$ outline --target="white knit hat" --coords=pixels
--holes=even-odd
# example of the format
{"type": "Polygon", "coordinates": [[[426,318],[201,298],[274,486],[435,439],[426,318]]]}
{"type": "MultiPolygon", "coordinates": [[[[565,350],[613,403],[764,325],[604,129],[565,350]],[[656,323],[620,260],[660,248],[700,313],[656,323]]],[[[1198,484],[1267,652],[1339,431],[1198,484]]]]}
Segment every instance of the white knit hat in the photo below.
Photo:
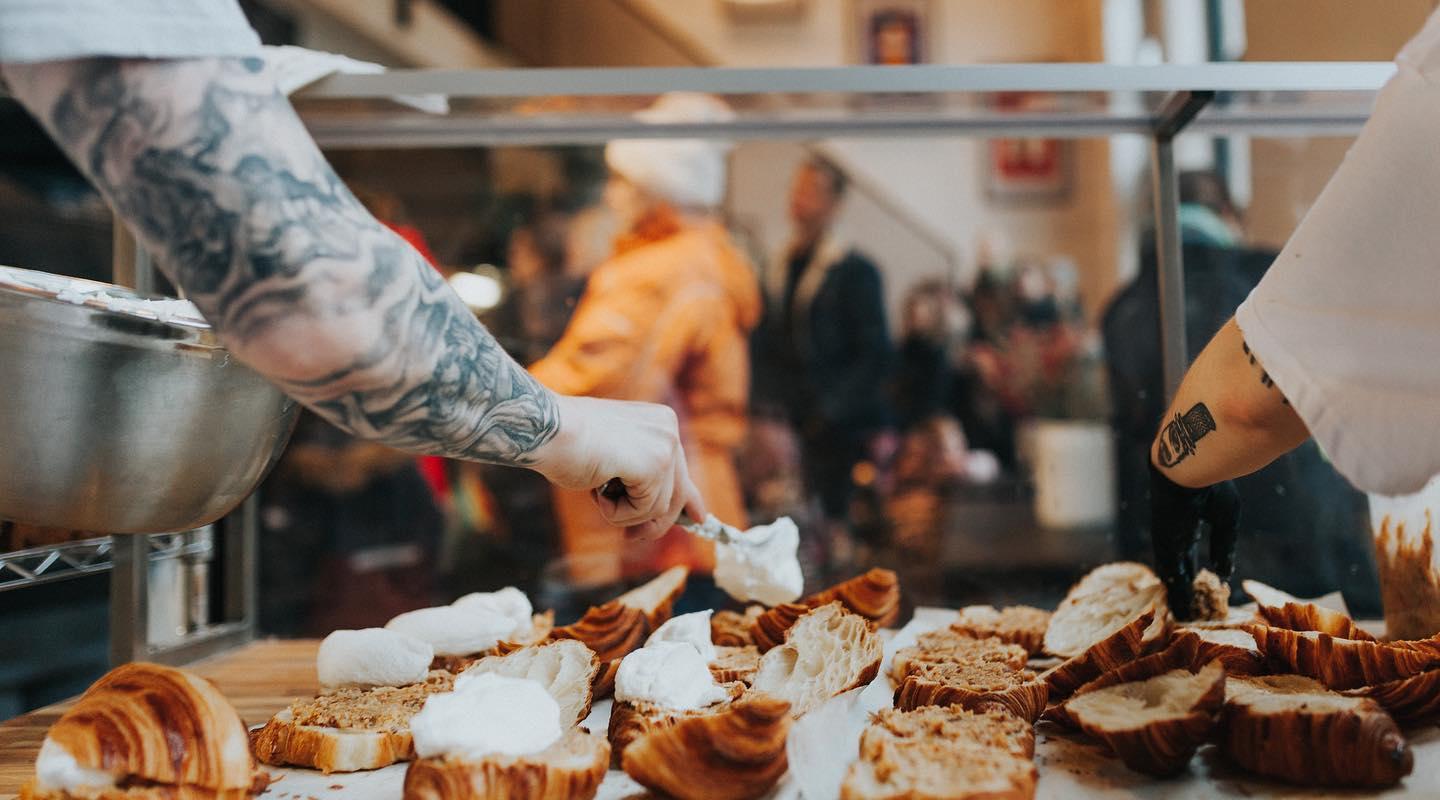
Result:
{"type": "MultiPolygon", "coordinates": [[[[723,201],[726,179],[726,157],[732,145],[727,141],[696,139],[630,139],[612,141],[606,146],[605,159],[611,169],[650,193],[681,207],[716,207],[723,201]]],[[[647,123],[665,124],[725,121],[735,118],[734,112],[717,97],[703,93],[672,92],[662,96],[649,108],[637,113],[636,117],[647,123]]]]}

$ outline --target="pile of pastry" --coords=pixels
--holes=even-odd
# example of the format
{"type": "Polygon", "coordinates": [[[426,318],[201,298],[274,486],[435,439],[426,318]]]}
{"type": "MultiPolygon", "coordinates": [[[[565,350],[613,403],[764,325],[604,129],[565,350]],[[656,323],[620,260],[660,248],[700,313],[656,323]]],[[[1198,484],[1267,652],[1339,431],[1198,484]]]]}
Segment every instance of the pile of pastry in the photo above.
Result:
{"type": "Polygon", "coordinates": [[[1072,589],[1050,622],[1044,647],[1067,660],[1040,676],[1049,690],[1046,718],[1101,741],[1132,770],[1163,777],[1183,772],[1201,744],[1213,743],[1236,765],[1247,771],[1286,783],[1331,787],[1382,788],[1398,783],[1412,770],[1413,758],[1400,726],[1434,722],[1440,715],[1440,640],[1378,642],[1343,613],[1300,600],[1253,581],[1243,583],[1257,605],[1253,615],[1227,611],[1224,588],[1213,582],[1208,607],[1215,619],[1176,625],[1166,606],[1164,589],[1148,568],[1137,564],[1112,564],[1093,571],[1072,589]]]}

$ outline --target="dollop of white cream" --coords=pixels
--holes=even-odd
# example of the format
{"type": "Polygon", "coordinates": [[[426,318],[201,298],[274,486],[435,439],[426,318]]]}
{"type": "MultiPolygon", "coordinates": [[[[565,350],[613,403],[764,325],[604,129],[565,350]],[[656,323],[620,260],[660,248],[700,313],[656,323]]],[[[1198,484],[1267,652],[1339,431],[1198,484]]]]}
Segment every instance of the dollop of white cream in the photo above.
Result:
{"type": "Polygon", "coordinates": [[[717,658],[717,652],[712,640],[710,622],[714,610],[704,610],[674,617],[664,623],[650,635],[645,646],[649,647],[662,642],[675,642],[693,645],[705,662],[709,663],[717,658]]]}
{"type": "Polygon", "coordinates": [[[111,788],[117,785],[116,777],[105,770],[82,766],[67,749],[47,737],[43,742],[35,764],[37,789],[52,792],[111,788]]]}
{"type": "Polygon", "coordinates": [[[791,602],[800,597],[803,589],[803,576],[798,559],[799,531],[790,517],[782,517],[773,523],[752,528],[745,532],[746,543],[734,545],[717,543],[715,577],[718,586],[738,601],[763,603],[770,606],[791,602]]]}
{"type": "Polygon", "coordinates": [[[327,690],[344,687],[404,686],[424,681],[435,651],[429,643],[392,630],[377,628],[360,630],[336,630],[322,641],[317,656],[317,669],[321,686],[327,690]]]}
{"type": "Polygon", "coordinates": [[[694,710],[725,700],[729,696],[716,682],[706,662],[692,644],[677,642],[655,642],[624,656],[616,676],[615,697],[619,701],[648,703],[675,710],[694,710]]]}
{"type": "Polygon", "coordinates": [[[492,592],[478,592],[465,595],[454,601],[452,605],[472,613],[483,614],[508,620],[514,625],[510,635],[514,636],[529,633],[533,625],[534,610],[531,602],[521,590],[512,586],[492,592]]]}
{"type": "Polygon", "coordinates": [[[560,706],[538,681],[483,673],[466,676],[456,682],[455,691],[431,696],[410,723],[415,749],[420,757],[429,758],[447,756],[476,759],[495,754],[521,755],[543,751],[561,737],[560,706]]]}
{"type": "Polygon", "coordinates": [[[508,587],[495,592],[467,594],[450,605],[416,610],[398,615],[385,625],[386,629],[407,635],[431,645],[437,656],[469,656],[492,648],[501,641],[508,641],[530,633],[533,626],[533,609],[529,600],[518,588],[508,587]]]}

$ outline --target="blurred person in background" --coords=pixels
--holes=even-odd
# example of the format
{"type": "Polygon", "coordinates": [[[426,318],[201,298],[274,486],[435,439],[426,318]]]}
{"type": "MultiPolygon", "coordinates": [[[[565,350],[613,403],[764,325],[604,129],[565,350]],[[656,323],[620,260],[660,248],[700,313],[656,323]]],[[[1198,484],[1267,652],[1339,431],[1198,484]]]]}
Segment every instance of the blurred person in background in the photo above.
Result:
{"type": "Polygon", "coordinates": [[[510,233],[506,246],[506,288],[501,303],[482,317],[487,326],[512,355],[523,365],[529,366],[545,355],[561,337],[584,287],[585,279],[567,273],[569,253],[570,217],[537,202],[533,208],[510,233]]]}
{"type": "MultiPolygon", "coordinates": [[[[1349,607],[1357,613],[1379,614],[1365,496],[1351,486],[1330,466],[1313,439],[1249,476],[1234,481],[1245,511],[1241,517],[1238,561],[1244,564],[1244,578],[1255,578],[1308,598],[1343,587],[1349,607]]],[[[1120,557],[1145,560],[1150,554],[1149,450],[1166,408],[1161,363],[1155,248],[1152,234],[1142,245],[1141,268],[1135,279],[1116,293],[1102,319],[1118,460],[1118,540],[1120,557]]],[[[1192,351],[1214,336],[1269,269],[1277,254],[1244,245],[1242,218],[1222,178],[1211,171],[1191,171],[1179,175],[1181,239],[1185,267],[1186,335],[1192,351]]]]}
{"type": "MultiPolygon", "coordinates": [[[[747,521],[734,459],[745,432],[750,375],[746,341],[760,314],[760,296],[754,270],[715,215],[725,191],[727,144],[700,140],[622,140],[609,143],[604,154],[612,174],[603,196],[622,228],[610,258],[596,268],[559,343],[530,370],[546,386],[566,394],[668,403],[678,417],[692,477],[710,511],[727,523],[745,527],[747,521]]],[[[621,532],[604,524],[585,493],[556,491],[555,506],[569,576],[581,586],[598,586],[680,564],[704,574],[713,568],[713,550],[710,544],[676,528],[654,542],[622,548],[621,532]]],[[[640,116],[647,121],[674,122],[726,118],[732,113],[718,98],[677,92],[664,96],[640,116]]]]}
{"type": "Polygon", "coordinates": [[[849,516],[856,465],[864,461],[884,463],[893,444],[887,389],[892,357],[881,276],[874,262],[857,250],[843,246],[830,234],[848,183],[843,173],[830,162],[814,157],[798,167],[791,186],[789,212],[794,231],[790,243],[766,274],[764,318],[751,344],[757,365],[756,401],[770,413],[777,413],[793,425],[800,436],[807,490],[819,499],[835,558],[842,561],[849,544],[849,516]]]}

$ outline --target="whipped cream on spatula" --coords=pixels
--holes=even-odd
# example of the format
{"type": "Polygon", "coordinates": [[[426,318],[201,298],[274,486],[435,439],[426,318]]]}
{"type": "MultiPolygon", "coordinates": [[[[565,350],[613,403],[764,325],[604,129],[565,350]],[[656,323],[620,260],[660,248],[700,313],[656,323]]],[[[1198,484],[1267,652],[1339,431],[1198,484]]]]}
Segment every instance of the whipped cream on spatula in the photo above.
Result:
{"type": "Polygon", "coordinates": [[[743,533],[710,515],[703,523],[686,527],[697,535],[716,540],[716,566],[714,576],[718,586],[738,601],[763,603],[769,605],[791,602],[799,598],[803,589],[803,577],[797,555],[799,540],[798,528],[789,517],[783,517],[770,524],[753,527],[743,533]]]}

